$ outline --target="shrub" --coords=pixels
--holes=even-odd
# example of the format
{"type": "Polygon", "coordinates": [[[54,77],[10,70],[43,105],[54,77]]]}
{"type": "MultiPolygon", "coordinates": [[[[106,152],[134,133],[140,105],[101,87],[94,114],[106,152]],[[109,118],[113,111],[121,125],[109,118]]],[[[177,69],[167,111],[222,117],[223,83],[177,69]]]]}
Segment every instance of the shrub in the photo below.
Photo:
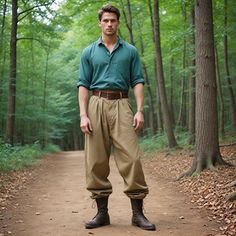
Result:
{"type": "Polygon", "coordinates": [[[25,168],[26,167],[32,166],[38,163],[39,159],[49,153],[55,152],[59,151],[59,149],[56,145],[52,145],[52,144],[48,145],[46,149],[42,150],[39,144],[28,145],[22,146],[18,146],[12,147],[11,145],[5,144],[1,141],[0,142],[0,171],[13,171],[25,168]]]}

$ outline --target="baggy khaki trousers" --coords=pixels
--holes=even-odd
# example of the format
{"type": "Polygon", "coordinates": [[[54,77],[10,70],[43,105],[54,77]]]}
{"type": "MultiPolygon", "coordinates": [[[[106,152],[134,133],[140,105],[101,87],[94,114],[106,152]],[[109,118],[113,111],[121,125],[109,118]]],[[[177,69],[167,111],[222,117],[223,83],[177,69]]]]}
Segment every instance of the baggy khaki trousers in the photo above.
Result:
{"type": "Polygon", "coordinates": [[[112,192],[112,186],[108,178],[110,171],[109,164],[109,160],[111,152],[111,147],[113,144],[113,152],[115,161],[119,171],[124,181],[124,192],[129,198],[138,199],[143,199],[148,193],[148,188],[144,176],[140,160],[140,153],[138,145],[138,137],[133,126],[133,114],[128,99],[106,100],[108,99],[96,96],[92,96],[89,101],[88,110],[88,116],[91,122],[93,130],[91,134],[85,134],[86,174],[87,189],[92,193],[91,199],[109,196],[112,192]]]}

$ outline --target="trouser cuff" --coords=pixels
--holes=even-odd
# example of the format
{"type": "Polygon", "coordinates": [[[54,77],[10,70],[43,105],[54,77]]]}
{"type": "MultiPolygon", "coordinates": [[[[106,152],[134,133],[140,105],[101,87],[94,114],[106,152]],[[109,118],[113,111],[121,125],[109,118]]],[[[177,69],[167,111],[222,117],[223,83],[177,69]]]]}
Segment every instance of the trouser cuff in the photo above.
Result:
{"type": "Polygon", "coordinates": [[[148,191],[144,192],[126,192],[125,194],[131,199],[144,199],[148,193],[148,191]]]}

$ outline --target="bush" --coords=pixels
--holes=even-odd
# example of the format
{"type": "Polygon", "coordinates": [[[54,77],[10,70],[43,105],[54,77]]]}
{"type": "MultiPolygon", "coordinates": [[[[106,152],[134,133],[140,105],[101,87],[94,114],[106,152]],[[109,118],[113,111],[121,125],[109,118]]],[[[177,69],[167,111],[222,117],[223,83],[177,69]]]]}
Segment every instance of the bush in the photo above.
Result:
{"type": "Polygon", "coordinates": [[[163,149],[167,147],[167,140],[165,135],[163,134],[157,134],[153,136],[146,136],[142,138],[141,137],[140,145],[141,149],[145,152],[154,152],[152,151],[163,149]]]}
{"type": "Polygon", "coordinates": [[[58,147],[54,145],[48,145],[46,149],[42,150],[39,144],[20,146],[13,147],[0,141],[0,171],[13,171],[25,168],[26,167],[32,166],[38,163],[39,159],[49,153],[60,151],[58,147]]]}
{"type": "Polygon", "coordinates": [[[46,153],[55,153],[61,151],[59,147],[56,145],[52,144],[48,144],[44,150],[46,153]]]}
{"type": "MultiPolygon", "coordinates": [[[[164,133],[160,133],[153,136],[146,136],[142,138],[141,137],[140,146],[143,151],[148,153],[153,152],[159,150],[168,149],[168,141],[166,136],[164,133]]],[[[188,142],[189,134],[186,132],[178,132],[175,136],[179,147],[191,148],[192,146],[188,144],[188,142]]]]}

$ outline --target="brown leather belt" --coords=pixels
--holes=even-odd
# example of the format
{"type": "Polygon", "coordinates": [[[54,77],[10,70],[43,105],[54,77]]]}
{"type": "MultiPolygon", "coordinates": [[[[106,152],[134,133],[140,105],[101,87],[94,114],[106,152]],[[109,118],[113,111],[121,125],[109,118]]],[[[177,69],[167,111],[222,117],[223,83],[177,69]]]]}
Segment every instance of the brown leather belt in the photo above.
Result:
{"type": "Polygon", "coordinates": [[[117,99],[128,98],[128,92],[118,91],[109,91],[97,90],[93,90],[93,95],[105,98],[109,100],[113,100],[117,99]]]}

